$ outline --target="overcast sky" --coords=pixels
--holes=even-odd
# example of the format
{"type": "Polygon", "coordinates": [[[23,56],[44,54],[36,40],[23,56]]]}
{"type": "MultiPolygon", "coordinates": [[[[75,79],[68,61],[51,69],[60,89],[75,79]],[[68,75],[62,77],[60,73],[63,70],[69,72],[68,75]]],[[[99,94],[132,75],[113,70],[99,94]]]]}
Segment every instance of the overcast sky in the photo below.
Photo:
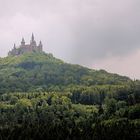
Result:
{"type": "Polygon", "coordinates": [[[13,44],[19,45],[23,36],[25,39],[26,43],[29,43],[31,37],[31,33],[33,32],[37,41],[42,40],[45,52],[52,53],[56,57],[60,58],[67,62],[81,64],[81,65],[96,69],[104,69],[110,72],[116,73],[129,76],[132,78],[140,78],[140,0],[0,0],[0,57],[5,57],[10,49],[13,47],[13,44]]]}

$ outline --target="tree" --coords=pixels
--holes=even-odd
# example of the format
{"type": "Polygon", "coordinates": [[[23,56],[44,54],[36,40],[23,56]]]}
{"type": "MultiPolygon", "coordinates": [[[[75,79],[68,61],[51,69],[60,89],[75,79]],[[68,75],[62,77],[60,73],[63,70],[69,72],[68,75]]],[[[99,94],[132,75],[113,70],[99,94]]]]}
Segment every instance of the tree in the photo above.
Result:
{"type": "Polygon", "coordinates": [[[105,112],[107,115],[108,116],[113,115],[115,113],[116,109],[116,103],[117,101],[115,99],[111,98],[112,99],[106,98],[105,101],[105,112]]]}

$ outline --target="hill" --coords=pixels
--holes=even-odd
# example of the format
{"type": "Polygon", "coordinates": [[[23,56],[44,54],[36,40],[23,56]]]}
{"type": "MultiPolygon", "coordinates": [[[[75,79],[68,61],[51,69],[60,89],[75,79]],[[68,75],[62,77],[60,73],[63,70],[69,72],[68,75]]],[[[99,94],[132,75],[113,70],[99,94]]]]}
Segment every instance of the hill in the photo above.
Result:
{"type": "Polygon", "coordinates": [[[64,139],[69,140],[73,140],[77,139],[84,140],[97,140],[101,139],[108,140],[120,140],[131,139],[136,140],[140,139],[140,80],[133,81],[127,77],[109,73],[104,70],[99,70],[99,71],[76,65],[66,63],[59,59],[55,58],[52,54],[40,53],[28,53],[18,56],[9,56],[4,58],[0,58],[0,132],[0,138],[4,140],[9,139],[18,139],[22,140],[29,139],[33,140],[38,139],[42,140],[46,139],[53,140],[53,139],[60,140],[64,139]]]}
{"type": "Polygon", "coordinates": [[[75,65],[66,63],[59,59],[55,58],[52,54],[48,54],[43,52],[39,53],[37,52],[33,52],[35,53],[29,53],[18,56],[9,56],[4,58],[0,58],[0,93],[13,92],[22,91],[20,92],[35,91],[42,90],[40,91],[51,90],[63,90],[69,87],[78,85],[81,86],[105,85],[109,84],[114,85],[120,85],[126,83],[131,80],[127,77],[109,73],[104,70],[99,70],[99,71],[87,68],[79,65],[75,65]]]}

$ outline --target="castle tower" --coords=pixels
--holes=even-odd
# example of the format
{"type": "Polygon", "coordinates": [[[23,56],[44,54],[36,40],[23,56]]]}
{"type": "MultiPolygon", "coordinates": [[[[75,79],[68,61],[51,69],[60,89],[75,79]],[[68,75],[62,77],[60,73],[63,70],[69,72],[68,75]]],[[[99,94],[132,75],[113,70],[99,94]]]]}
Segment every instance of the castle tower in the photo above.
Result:
{"type": "Polygon", "coordinates": [[[25,41],[23,37],[21,43],[21,46],[24,46],[25,45],[25,41]]]}
{"type": "Polygon", "coordinates": [[[14,42],[14,47],[12,48],[16,49],[16,46],[14,42]]]}
{"type": "Polygon", "coordinates": [[[34,40],[34,36],[32,32],[31,42],[32,41],[33,43],[34,40]]]}
{"type": "Polygon", "coordinates": [[[34,36],[32,32],[32,35],[30,43],[31,46],[36,47],[36,41],[34,40],[34,36]]]}
{"type": "Polygon", "coordinates": [[[42,50],[42,46],[43,48],[42,42],[40,40],[38,48],[41,53],[42,50]]]}

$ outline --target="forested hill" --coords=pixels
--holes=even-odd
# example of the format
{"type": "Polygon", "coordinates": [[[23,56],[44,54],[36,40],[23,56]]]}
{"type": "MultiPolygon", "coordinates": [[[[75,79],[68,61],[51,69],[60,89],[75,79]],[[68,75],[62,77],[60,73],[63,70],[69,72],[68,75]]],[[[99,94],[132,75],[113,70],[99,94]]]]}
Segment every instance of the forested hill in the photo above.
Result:
{"type": "Polygon", "coordinates": [[[103,70],[98,71],[77,65],[68,64],[50,54],[42,53],[30,53],[18,56],[11,56],[0,59],[0,140],[30,140],[28,139],[37,140],[35,139],[44,140],[44,139],[51,140],[77,140],[75,139],[84,140],[125,140],[129,139],[136,140],[140,140],[140,81],[137,80],[133,81],[126,77],[109,73],[103,70]]]}
{"type": "Polygon", "coordinates": [[[43,91],[48,90],[46,91],[53,90],[61,90],[65,88],[77,85],[85,86],[100,85],[105,85],[109,84],[114,85],[120,85],[132,80],[127,77],[109,73],[104,70],[99,70],[99,71],[80,66],[81,65],[75,65],[66,63],[59,59],[55,58],[52,54],[40,53],[28,53],[23,55],[17,56],[9,56],[4,58],[0,58],[0,93],[12,92],[23,91],[21,92],[32,91],[36,91],[41,90],[43,91]]]}

